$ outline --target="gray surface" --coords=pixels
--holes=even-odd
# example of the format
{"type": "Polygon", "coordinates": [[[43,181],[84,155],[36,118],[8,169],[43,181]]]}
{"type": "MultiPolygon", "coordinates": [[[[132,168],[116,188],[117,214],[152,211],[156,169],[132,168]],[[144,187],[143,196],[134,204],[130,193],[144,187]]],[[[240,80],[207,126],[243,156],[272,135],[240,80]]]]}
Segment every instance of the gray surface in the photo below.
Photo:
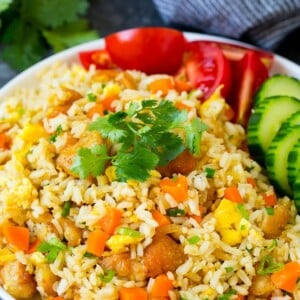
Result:
{"type": "MultiPolygon", "coordinates": [[[[91,0],[91,5],[88,13],[92,26],[99,32],[101,36],[104,36],[115,31],[133,27],[144,26],[159,26],[164,24],[151,0],[91,0]]],[[[275,51],[275,52],[284,56],[300,64],[300,28],[288,36],[275,51]]],[[[0,87],[4,85],[9,80],[14,77],[17,73],[9,68],[9,67],[0,60],[0,87]]],[[[173,27],[186,30],[194,30],[191,28],[185,28],[181,26],[177,26],[173,25],[173,27]]]]}

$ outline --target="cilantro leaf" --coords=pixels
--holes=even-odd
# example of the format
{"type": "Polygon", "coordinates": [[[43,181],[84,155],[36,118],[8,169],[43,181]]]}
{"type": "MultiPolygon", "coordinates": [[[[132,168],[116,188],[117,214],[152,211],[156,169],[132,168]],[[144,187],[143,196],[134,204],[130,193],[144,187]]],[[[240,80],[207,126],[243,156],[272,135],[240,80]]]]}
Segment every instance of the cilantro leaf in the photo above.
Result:
{"type": "Polygon", "coordinates": [[[39,24],[45,27],[57,28],[67,23],[71,23],[77,21],[79,17],[83,15],[87,12],[88,6],[88,0],[63,0],[65,1],[57,0],[24,0],[24,6],[26,9],[26,17],[32,19],[39,24]]]}
{"type": "Polygon", "coordinates": [[[106,163],[109,159],[108,152],[106,145],[102,144],[103,145],[94,145],[91,149],[87,148],[80,148],[75,158],[70,170],[76,174],[78,174],[81,179],[87,178],[90,175],[96,176],[101,175],[103,171],[106,163]]]}
{"type": "Polygon", "coordinates": [[[185,140],[187,149],[192,153],[196,155],[200,155],[200,144],[202,133],[209,127],[204,123],[202,122],[200,118],[196,117],[197,118],[193,118],[191,122],[184,126],[186,135],[185,140]]]}
{"type": "Polygon", "coordinates": [[[116,172],[117,176],[120,181],[125,181],[129,179],[132,179],[140,181],[145,181],[149,176],[149,172],[155,168],[159,160],[159,157],[146,148],[141,146],[142,145],[137,145],[132,152],[127,152],[119,151],[111,163],[116,167],[116,172]]]}

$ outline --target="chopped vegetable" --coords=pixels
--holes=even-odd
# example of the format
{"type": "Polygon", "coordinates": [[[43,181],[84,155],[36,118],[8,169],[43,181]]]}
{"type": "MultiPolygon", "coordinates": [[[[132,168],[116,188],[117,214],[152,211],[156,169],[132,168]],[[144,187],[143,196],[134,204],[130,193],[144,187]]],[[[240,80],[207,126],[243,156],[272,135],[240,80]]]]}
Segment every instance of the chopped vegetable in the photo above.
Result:
{"type": "Polygon", "coordinates": [[[28,228],[26,227],[11,225],[5,225],[2,227],[2,231],[5,238],[8,243],[14,246],[18,249],[24,251],[28,251],[30,242],[30,233],[28,228]]]}
{"type": "Polygon", "coordinates": [[[157,79],[151,82],[148,86],[148,87],[152,94],[153,92],[154,94],[157,93],[159,91],[161,91],[163,96],[165,96],[168,94],[169,90],[174,89],[174,83],[171,77],[167,78],[163,78],[157,79]]]}
{"type": "Polygon", "coordinates": [[[225,268],[226,273],[230,273],[235,269],[232,267],[225,267],[225,268]]]}
{"type": "Polygon", "coordinates": [[[263,199],[266,205],[267,206],[271,207],[275,206],[275,205],[277,202],[277,198],[275,194],[276,193],[271,193],[273,194],[263,194],[263,199]]]}
{"type": "Polygon", "coordinates": [[[167,216],[175,217],[180,216],[184,216],[186,213],[183,209],[173,208],[168,208],[166,212],[167,216]]]}
{"type": "Polygon", "coordinates": [[[99,277],[101,281],[107,283],[111,282],[116,273],[114,270],[104,270],[104,273],[103,274],[99,274],[99,277]]]}
{"type": "Polygon", "coordinates": [[[249,220],[249,215],[244,205],[240,203],[239,204],[238,202],[237,207],[241,214],[244,219],[249,220]]]}
{"type": "Polygon", "coordinates": [[[12,142],[10,137],[5,133],[0,133],[0,150],[2,149],[6,150],[10,148],[11,142],[12,142]]]}
{"type": "Polygon", "coordinates": [[[130,231],[128,232],[126,231],[127,234],[115,234],[111,236],[108,240],[106,244],[114,253],[120,253],[128,251],[128,246],[137,244],[144,239],[144,236],[138,232],[134,231],[130,231]]]}
{"type": "Polygon", "coordinates": [[[83,51],[79,52],[79,58],[81,63],[86,70],[90,69],[89,68],[92,64],[96,66],[96,69],[107,69],[114,68],[115,66],[112,62],[109,53],[104,49],[99,49],[95,50],[83,51]]]}
{"type": "Polygon", "coordinates": [[[288,292],[291,293],[293,292],[296,286],[298,280],[300,276],[300,263],[293,261],[295,262],[290,262],[284,265],[282,269],[276,272],[271,275],[271,279],[275,286],[278,288],[288,292]]]}
{"type": "Polygon", "coordinates": [[[112,208],[108,208],[106,213],[97,223],[97,225],[100,225],[101,229],[105,232],[111,235],[112,234],[113,234],[117,227],[120,225],[122,216],[122,211],[116,208],[110,207],[112,208]]]}
{"type": "Polygon", "coordinates": [[[121,287],[119,292],[120,300],[146,300],[148,299],[147,292],[144,288],[136,287],[132,287],[128,288],[126,287],[121,287]]]}
{"type": "Polygon", "coordinates": [[[265,209],[268,215],[272,216],[272,214],[273,216],[275,212],[273,207],[266,207],[265,209]]]}
{"type": "Polygon", "coordinates": [[[238,187],[233,186],[231,187],[227,187],[224,192],[224,198],[228,199],[229,200],[236,203],[242,203],[243,201],[243,200],[237,188],[238,187]]]}
{"type": "Polygon", "coordinates": [[[30,254],[35,252],[39,250],[37,249],[40,243],[41,243],[39,239],[35,239],[32,243],[30,243],[27,253],[30,254]]]}
{"type": "Polygon", "coordinates": [[[109,235],[105,232],[99,229],[96,229],[88,234],[87,243],[87,252],[99,257],[103,254],[106,242],[108,239],[109,235]]]}
{"type": "Polygon", "coordinates": [[[262,257],[259,264],[257,271],[257,274],[262,275],[271,274],[280,270],[284,267],[284,264],[282,263],[275,262],[272,256],[268,255],[262,257]]]}
{"type": "Polygon", "coordinates": [[[206,167],[204,171],[205,173],[207,178],[213,178],[215,173],[215,169],[213,168],[206,167]]]}
{"type": "Polygon", "coordinates": [[[249,177],[246,179],[247,183],[249,183],[254,189],[256,186],[256,181],[251,177],[249,177]]]}
{"type": "Polygon", "coordinates": [[[196,236],[193,236],[187,239],[187,240],[190,245],[194,245],[198,243],[200,241],[200,237],[195,235],[196,236]]]}
{"type": "Polygon", "coordinates": [[[58,126],[53,134],[49,137],[49,141],[54,142],[52,143],[56,142],[57,137],[63,132],[62,126],[60,125],[58,125],[58,126]]]}
{"type": "Polygon", "coordinates": [[[95,94],[90,92],[90,93],[87,94],[87,98],[89,102],[95,102],[97,99],[97,95],[95,95],[95,94]]]}
{"type": "Polygon", "coordinates": [[[102,116],[104,115],[104,111],[103,104],[101,103],[96,103],[95,105],[88,110],[87,115],[89,119],[92,119],[95,114],[99,114],[97,115],[102,116]]]}
{"type": "Polygon", "coordinates": [[[72,201],[68,201],[64,202],[61,215],[63,216],[61,217],[67,217],[69,215],[71,206],[72,206],[72,201]]]}
{"type": "Polygon", "coordinates": [[[187,177],[181,175],[177,177],[172,179],[168,178],[164,178],[160,181],[160,185],[162,192],[170,194],[177,202],[182,202],[187,200],[188,198],[188,188],[187,177]]]}
{"type": "Polygon", "coordinates": [[[67,246],[56,237],[52,237],[47,241],[42,242],[38,245],[37,250],[41,252],[46,255],[46,258],[49,263],[53,263],[57,257],[60,252],[66,250],[67,248],[67,246]]]}
{"type": "Polygon", "coordinates": [[[169,297],[169,291],[173,289],[173,285],[171,280],[168,278],[166,274],[160,274],[162,275],[158,275],[154,280],[154,282],[151,289],[150,294],[152,298],[158,298],[169,297]]]}
{"type": "Polygon", "coordinates": [[[152,217],[153,217],[160,227],[162,226],[171,224],[171,222],[169,218],[161,213],[157,210],[154,210],[150,213],[152,213],[152,217]]]}
{"type": "Polygon", "coordinates": [[[138,231],[127,227],[119,227],[116,231],[117,234],[124,235],[132,237],[140,237],[144,236],[138,231]]]}
{"type": "Polygon", "coordinates": [[[230,300],[232,296],[237,294],[236,290],[232,289],[229,290],[222,295],[220,296],[218,296],[217,300],[230,300]]]}

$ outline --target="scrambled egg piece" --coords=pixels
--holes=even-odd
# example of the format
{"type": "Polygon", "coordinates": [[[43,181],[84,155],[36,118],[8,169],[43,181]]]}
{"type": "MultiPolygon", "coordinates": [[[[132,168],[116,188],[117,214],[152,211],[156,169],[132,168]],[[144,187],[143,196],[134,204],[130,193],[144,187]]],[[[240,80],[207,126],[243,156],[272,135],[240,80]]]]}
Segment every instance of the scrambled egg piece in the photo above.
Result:
{"type": "Polygon", "coordinates": [[[247,236],[250,227],[250,223],[242,216],[238,208],[238,204],[224,198],[220,203],[216,210],[215,209],[214,215],[216,219],[216,229],[221,235],[223,242],[233,246],[234,245],[241,243],[243,237],[247,236]]]}
{"type": "Polygon", "coordinates": [[[9,249],[5,248],[1,249],[0,250],[0,265],[2,266],[6,264],[7,262],[15,260],[15,254],[10,251],[9,249]]]}
{"type": "Polygon", "coordinates": [[[107,246],[115,253],[121,253],[125,251],[127,251],[127,246],[133,245],[137,244],[145,238],[143,236],[139,237],[135,237],[123,235],[120,235],[116,234],[116,235],[111,236],[106,243],[107,246]]]}
{"type": "Polygon", "coordinates": [[[115,84],[108,84],[103,90],[104,99],[105,98],[117,98],[121,91],[121,89],[119,85],[115,84]]]}

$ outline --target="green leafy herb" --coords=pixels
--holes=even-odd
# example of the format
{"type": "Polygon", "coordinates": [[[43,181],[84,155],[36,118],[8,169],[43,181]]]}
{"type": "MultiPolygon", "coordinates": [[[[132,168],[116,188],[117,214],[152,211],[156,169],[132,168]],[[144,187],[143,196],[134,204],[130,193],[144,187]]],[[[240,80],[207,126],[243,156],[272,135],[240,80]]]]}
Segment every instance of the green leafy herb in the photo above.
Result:
{"type": "Polygon", "coordinates": [[[75,173],[78,174],[81,179],[86,178],[91,175],[93,176],[97,176],[103,172],[106,163],[109,159],[108,152],[106,145],[102,144],[103,145],[94,145],[91,149],[87,148],[80,148],[77,153],[77,156],[75,156],[74,162],[71,167],[70,170],[75,173]]]}
{"type": "Polygon", "coordinates": [[[88,93],[87,96],[89,102],[95,102],[97,100],[97,96],[93,93],[88,93]]]}
{"type": "Polygon", "coordinates": [[[142,237],[142,235],[139,231],[126,227],[119,227],[118,229],[117,227],[116,233],[122,235],[124,235],[132,237],[142,237]]]}
{"type": "Polygon", "coordinates": [[[50,141],[52,142],[56,142],[57,137],[63,132],[62,126],[60,125],[59,124],[55,131],[49,138],[50,141]]]}
{"type": "Polygon", "coordinates": [[[232,267],[225,267],[225,268],[226,273],[230,273],[235,269],[232,267]]]}
{"type": "MultiPolygon", "coordinates": [[[[145,100],[140,103],[131,103],[127,111],[121,111],[100,117],[89,125],[89,130],[98,130],[102,136],[117,145],[118,151],[111,159],[112,165],[116,167],[116,173],[119,181],[125,181],[129,179],[134,179],[140,181],[146,180],[150,175],[150,171],[156,167],[165,165],[175,158],[187,148],[195,155],[200,154],[200,140],[202,132],[208,127],[198,118],[194,118],[191,122],[188,122],[186,111],[181,111],[174,106],[172,102],[165,100],[160,101],[152,100],[145,100]]],[[[81,172],[82,175],[92,173],[86,168],[86,172],[81,172]]],[[[98,168],[99,173],[95,172],[94,175],[99,175],[103,170],[98,168]]],[[[75,173],[79,174],[80,169],[79,164],[75,173]]]]}
{"type": "Polygon", "coordinates": [[[204,171],[205,173],[207,178],[213,178],[215,173],[215,169],[213,168],[206,167],[204,171]]]}
{"type": "Polygon", "coordinates": [[[229,290],[225,293],[217,298],[219,300],[230,300],[231,296],[236,295],[237,292],[235,291],[237,290],[231,289],[229,290]]]}
{"type": "Polygon", "coordinates": [[[274,208],[272,207],[266,207],[265,209],[268,215],[274,215],[274,208]]]}
{"type": "Polygon", "coordinates": [[[95,31],[89,30],[88,21],[82,18],[86,13],[88,8],[89,2],[88,0],[24,0],[0,0],[0,7],[1,18],[0,23],[0,41],[2,44],[2,49],[1,58],[11,66],[17,70],[22,70],[37,62],[45,56],[49,51],[50,46],[55,51],[59,51],[63,49],[89,40],[95,39],[99,36],[95,31]]]}
{"type": "Polygon", "coordinates": [[[72,206],[72,202],[71,201],[67,201],[65,202],[64,202],[61,215],[63,216],[61,217],[67,217],[69,215],[71,206],[72,206]]]}
{"type": "Polygon", "coordinates": [[[66,250],[67,248],[67,246],[57,238],[55,236],[47,241],[42,242],[36,249],[44,254],[45,254],[46,258],[49,263],[53,263],[57,257],[60,252],[66,250]]]}
{"type": "Polygon", "coordinates": [[[166,210],[167,217],[168,216],[175,217],[179,216],[183,216],[187,213],[182,209],[176,208],[170,208],[166,210]]]}
{"type": "Polygon", "coordinates": [[[103,274],[99,274],[99,277],[101,281],[107,283],[111,282],[111,281],[115,275],[116,274],[114,270],[104,270],[104,273],[103,274]]]}
{"type": "Polygon", "coordinates": [[[249,215],[244,205],[240,203],[238,203],[237,206],[238,209],[244,219],[249,220],[249,215]]]}
{"type": "Polygon", "coordinates": [[[271,274],[280,270],[284,267],[284,265],[283,263],[274,261],[273,257],[269,255],[265,255],[260,261],[257,271],[258,274],[260,275],[264,275],[271,274]]]}
{"type": "Polygon", "coordinates": [[[190,245],[194,245],[198,243],[199,240],[200,242],[200,237],[195,235],[196,236],[193,236],[187,239],[187,240],[190,245]]]}

